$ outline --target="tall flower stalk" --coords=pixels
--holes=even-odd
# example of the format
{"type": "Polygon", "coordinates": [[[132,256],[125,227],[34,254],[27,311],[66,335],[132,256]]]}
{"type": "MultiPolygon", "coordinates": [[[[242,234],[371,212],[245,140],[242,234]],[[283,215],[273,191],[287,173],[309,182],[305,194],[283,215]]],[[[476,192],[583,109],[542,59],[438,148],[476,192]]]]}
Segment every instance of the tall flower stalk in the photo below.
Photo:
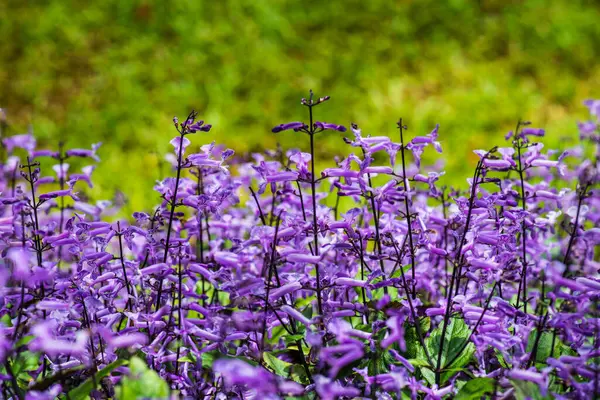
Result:
{"type": "MultiPolygon", "coordinates": [[[[197,114],[194,110],[188,116],[185,121],[181,123],[175,117],[174,124],[179,136],[174,139],[171,143],[175,146],[176,154],[176,178],[170,195],[165,194],[164,198],[169,208],[169,214],[168,218],[165,243],[164,244],[165,248],[162,262],[166,263],[169,257],[170,240],[174,218],[175,208],[179,205],[177,199],[181,176],[182,169],[184,168],[184,160],[183,156],[185,149],[189,144],[189,140],[185,137],[197,131],[202,131],[207,132],[211,129],[211,125],[204,125],[204,121],[200,121],[196,122],[197,114]]],[[[163,281],[160,279],[157,293],[156,304],[157,311],[161,303],[163,281]]]]}
{"type": "MultiPolygon", "coordinates": [[[[316,154],[315,149],[315,135],[326,130],[332,130],[342,132],[347,131],[344,126],[334,124],[315,121],[313,119],[313,108],[331,98],[328,96],[322,97],[317,100],[314,99],[314,92],[310,90],[309,100],[302,98],[301,104],[308,108],[309,118],[309,124],[307,125],[301,122],[295,122],[279,125],[271,130],[276,133],[286,130],[292,129],[297,132],[298,131],[304,132],[309,136],[310,144],[311,167],[310,172],[310,179],[312,203],[312,213],[313,255],[318,258],[320,255],[319,238],[319,231],[317,209],[317,195],[316,186],[317,180],[316,176],[315,163],[316,154]]],[[[316,286],[317,306],[318,314],[323,315],[321,279],[319,260],[315,264],[316,286]]]]}

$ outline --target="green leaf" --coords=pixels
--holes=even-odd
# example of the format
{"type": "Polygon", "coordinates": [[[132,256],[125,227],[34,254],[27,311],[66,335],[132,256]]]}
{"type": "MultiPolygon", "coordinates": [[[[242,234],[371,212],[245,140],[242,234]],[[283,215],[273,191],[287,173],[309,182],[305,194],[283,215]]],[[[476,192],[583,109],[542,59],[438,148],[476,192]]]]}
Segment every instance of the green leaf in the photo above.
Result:
{"type": "Polygon", "coordinates": [[[435,374],[433,370],[429,367],[424,367],[420,368],[420,371],[423,376],[430,385],[434,385],[435,383],[435,374]]]}
{"type": "MultiPolygon", "coordinates": [[[[552,333],[546,332],[542,332],[541,336],[540,336],[537,348],[536,358],[535,362],[545,364],[547,359],[549,358],[552,352],[552,333]]],[[[526,351],[527,353],[531,353],[538,335],[538,329],[533,329],[529,336],[526,351]]],[[[556,350],[562,343],[558,344],[559,340],[556,337],[555,344],[555,355],[557,356],[560,354],[556,350]]]]}
{"type": "Polygon", "coordinates": [[[287,335],[283,336],[283,338],[286,344],[294,344],[299,340],[305,339],[303,334],[294,334],[292,335],[287,335]]]}
{"type": "Polygon", "coordinates": [[[184,362],[195,363],[195,356],[191,353],[187,355],[179,358],[178,361],[179,362],[184,362]]]}
{"type": "Polygon", "coordinates": [[[128,363],[128,360],[122,359],[118,359],[104,368],[96,372],[94,378],[96,379],[89,378],[76,388],[68,392],[68,398],[71,400],[84,400],[88,398],[91,391],[95,389],[94,381],[97,383],[102,379],[107,376],[115,369],[119,367],[128,363]]]}
{"type": "Polygon", "coordinates": [[[313,315],[313,307],[306,307],[305,309],[300,312],[307,318],[310,319],[312,319],[313,315]]]}
{"type": "MultiPolygon", "coordinates": [[[[406,322],[404,327],[405,331],[405,341],[407,349],[406,354],[407,358],[417,358],[418,350],[421,346],[415,327],[412,323],[406,322]]],[[[430,329],[431,323],[430,318],[424,318],[420,320],[421,328],[422,333],[424,334],[430,329]]],[[[422,355],[424,360],[427,360],[423,351],[422,355]]]]}
{"type": "Polygon", "coordinates": [[[440,381],[442,384],[446,382],[453,376],[457,373],[463,371],[465,366],[467,365],[475,352],[475,347],[473,343],[469,343],[465,349],[457,359],[451,366],[443,368],[440,377],[440,381]]]}
{"type": "Polygon", "coordinates": [[[289,368],[292,364],[281,360],[271,353],[265,352],[263,355],[264,360],[266,365],[270,367],[277,375],[284,377],[288,377],[289,373],[288,374],[289,368]]]}
{"type": "Polygon", "coordinates": [[[514,393],[516,400],[548,400],[553,399],[553,396],[550,394],[543,396],[540,392],[539,386],[532,382],[527,381],[511,380],[511,382],[515,389],[515,393],[514,393]]]}
{"type": "MultiPolygon", "coordinates": [[[[442,372],[440,378],[440,383],[444,383],[469,363],[471,358],[475,351],[474,343],[468,343],[470,336],[470,330],[463,320],[458,318],[451,318],[446,329],[440,364],[442,372]],[[453,364],[448,365],[449,361],[453,364]]],[[[442,326],[438,326],[425,341],[425,344],[433,362],[437,365],[437,361],[440,354],[442,331],[442,326]]],[[[429,372],[422,371],[425,378],[431,383],[430,376],[434,371],[428,370],[429,372]]],[[[424,352],[421,348],[418,352],[418,358],[425,358],[424,352]]]]}
{"type": "Polygon", "coordinates": [[[391,354],[387,351],[383,351],[379,352],[368,352],[366,356],[368,359],[368,375],[373,376],[389,372],[390,366],[394,364],[394,359],[391,354]]]}
{"type": "Polygon", "coordinates": [[[484,395],[493,393],[494,389],[494,380],[491,378],[476,378],[467,382],[460,390],[454,400],[480,400],[484,395]]]}
{"type": "Polygon", "coordinates": [[[511,367],[507,362],[504,356],[499,350],[495,349],[495,353],[498,360],[500,364],[503,368],[507,368],[510,369],[511,367]]]}
{"type": "Polygon", "coordinates": [[[27,335],[29,336],[25,336],[18,340],[18,341],[15,346],[17,348],[24,346],[30,343],[34,338],[34,336],[32,335],[27,335]]]}
{"type": "MultiPolygon", "coordinates": [[[[446,330],[441,357],[441,367],[446,368],[448,362],[455,358],[468,340],[470,335],[470,330],[463,320],[458,318],[451,318],[446,330]]],[[[442,346],[441,344],[442,326],[438,326],[425,341],[428,350],[431,357],[437,361],[440,349],[442,346]]]]}
{"type": "Polygon", "coordinates": [[[149,368],[143,360],[137,357],[132,357],[130,361],[130,374],[122,379],[120,384],[116,389],[117,398],[124,400],[133,400],[142,398],[161,399],[169,397],[169,388],[167,383],[153,370],[149,368]]]}
{"type": "MultiPolygon", "coordinates": [[[[539,340],[535,363],[546,365],[548,358],[552,357],[557,358],[563,355],[576,355],[575,351],[561,341],[557,335],[554,339],[554,351],[552,351],[553,333],[549,332],[542,332],[539,340]]],[[[537,335],[537,329],[533,329],[529,336],[526,351],[531,354],[537,335]]]]}
{"type": "Polygon", "coordinates": [[[18,377],[20,375],[25,372],[33,371],[37,370],[40,364],[40,358],[39,354],[32,352],[28,351],[24,351],[18,355],[17,359],[14,363],[12,367],[14,375],[18,377]]]}
{"type": "Polygon", "coordinates": [[[215,360],[218,358],[218,354],[220,354],[216,351],[212,351],[210,352],[206,352],[201,354],[202,367],[206,369],[211,369],[215,360]]]}
{"type": "Polygon", "coordinates": [[[429,363],[423,358],[415,358],[407,360],[415,367],[425,367],[429,366],[429,363]]]}
{"type": "MultiPolygon", "coordinates": [[[[5,326],[8,327],[12,327],[12,321],[9,313],[7,313],[0,317],[0,323],[5,326]]],[[[6,307],[9,308],[11,307],[6,307]]]]}
{"type": "Polygon", "coordinates": [[[32,385],[28,386],[28,390],[33,391],[44,391],[54,384],[64,381],[73,375],[86,368],[83,364],[75,367],[63,370],[60,371],[54,374],[41,379],[37,381],[32,385]]]}
{"type": "Polygon", "coordinates": [[[403,267],[397,269],[390,277],[391,278],[399,278],[403,275],[402,274],[403,271],[406,276],[407,272],[411,269],[411,264],[409,264],[402,266],[403,267]]]}

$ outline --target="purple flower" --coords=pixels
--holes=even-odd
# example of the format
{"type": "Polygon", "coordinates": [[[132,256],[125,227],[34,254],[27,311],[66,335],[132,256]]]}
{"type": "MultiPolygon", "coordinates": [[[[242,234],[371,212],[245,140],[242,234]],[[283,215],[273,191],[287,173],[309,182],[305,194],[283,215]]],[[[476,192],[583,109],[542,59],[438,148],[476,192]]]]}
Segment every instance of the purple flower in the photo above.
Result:
{"type": "Polygon", "coordinates": [[[100,161],[99,157],[95,154],[100,147],[102,143],[97,143],[92,145],[92,149],[91,150],[81,149],[71,149],[66,151],[65,153],[67,157],[74,157],[91,158],[98,162],[100,161]]]}
{"type": "Polygon", "coordinates": [[[36,145],[36,141],[32,134],[28,133],[29,134],[23,134],[11,136],[6,138],[2,139],[2,143],[3,143],[8,153],[12,153],[15,148],[20,148],[24,149],[29,153],[33,152],[36,145]]]}
{"type": "Polygon", "coordinates": [[[192,124],[187,127],[187,131],[191,133],[194,133],[198,131],[207,132],[209,132],[212,127],[212,125],[208,124],[204,125],[204,121],[200,120],[195,123],[192,124]]]}
{"type": "Polygon", "coordinates": [[[292,129],[297,132],[298,131],[302,129],[306,129],[307,126],[304,123],[300,122],[289,122],[291,123],[282,124],[275,126],[272,130],[273,133],[278,133],[287,130],[292,129]]]}
{"type": "Polygon", "coordinates": [[[333,130],[341,132],[346,132],[347,129],[344,126],[330,123],[320,122],[318,121],[314,123],[314,127],[322,131],[325,130],[333,130]]]}

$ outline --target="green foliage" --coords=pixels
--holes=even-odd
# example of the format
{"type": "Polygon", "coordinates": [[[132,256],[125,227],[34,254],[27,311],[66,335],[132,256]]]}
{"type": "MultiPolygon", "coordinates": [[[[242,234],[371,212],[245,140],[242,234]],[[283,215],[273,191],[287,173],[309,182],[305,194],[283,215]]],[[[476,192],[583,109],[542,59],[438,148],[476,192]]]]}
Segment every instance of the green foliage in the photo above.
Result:
{"type": "Polygon", "coordinates": [[[550,394],[545,395],[544,397],[541,393],[538,385],[532,382],[527,381],[511,380],[512,385],[515,389],[515,393],[514,393],[516,400],[547,400],[555,398],[550,394]]]}
{"type": "Polygon", "coordinates": [[[454,400],[480,400],[484,395],[493,393],[494,389],[494,380],[491,378],[476,378],[466,382],[459,391],[454,400]]]}
{"type": "MultiPolygon", "coordinates": [[[[470,361],[475,351],[475,347],[472,343],[468,343],[470,335],[470,329],[461,318],[450,318],[444,337],[444,344],[442,349],[441,343],[442,333],[442,326],[438,326],[424,341],[435,368],[441,348],[441,370],[440,383],[442,384],[452,377],[456,373],[461,371],[470,361]]],[[[422,367],[421,371],[426,380],[431,384],[435,383],[435,374],[431,367],[422,367]]],[[[426,359],[425,352],[419,346],[417,358],[424,360],[426,359]]]]}
{"type": "MultiPolygon", "coordinates": [[[[428,132],[439,121],[442,144],[449,157],[442,184],[463,184],[477,157],[470,150],[486,147],[490,141],[502,143],[505,131],[512,129],[520,117],[550,130],[548,147],[575,141],[574,122],[585,117],[579,102],[592,95],[593,83],[600,81],[596,49],[600,48],[600,3],[581,0],[468,1],[464,0],[407,2],[340,0],[326,2],[286,0],[241,2],[235,0],[194,2],[185,1],[109,0],[94,2],[67,0],[58,2],[0,1],[0,38],[0,106],[7,109],[11,134],[24,131],[30,123],[45,145],[54,147],[61,136],[72,147],[88,146],[93,140],[105,143],[99,154],[103,160],[91,195],[100,196],[120,188],[130,199],[127,211],[153,205],[158,197],[147,196],[154,180],[169,173],[163,157],[174,134],[170,121],[175,114],[182,117],[193,107],[216,128],[209,134],[190,138],[194,146],[216,139],[241,153],[281,143],[286,147],[307,145],[291,132],[276,137],[269,129],[280,122],[304,118],[302,107],[292,107],[310,89],[333,96],[330,106],[318,110],[317,119],[348,124],[356,121],[367,133],[395,135],[394,123],[400,115],[408,121],[410,136],[428,132]]],[[[343,134],[330,133],[320,137],[319,156],[328,162],[338,151],[343,134]]]]}
{"type": "MultiPolygon", "coordinates": [[[[542,332],[539,341],[535,360],[536,364],[541,364],[546,365],[547,359],[551,357],[557,358],[563,355],[576,355],[576,352],[562,342],[558,336],[554,338],[554,351],[552,348],[553,336],[552,332],[542,332]]],[[[526,349],[527,353],[531,353],[538,333],[538,329],[533,329],[529,336],[526,349]]]]}
{"type": "Polygon", "coordinates": [[[219,353],[216,351],[212,351],[210,352],[206,352],[201,354],[202,367],[205,369],[211,369],[214,362],[218,357],[219,353]]]}
{"type": "Polygon", "coordinates": [[[13,373],[17,376],[24,372],[35,371],[39,367],[40,363],[40,358],[39,354],[28,351],[26,351],[19,354],[15,362],[13,363],[12,368],[13,373]]]}
{"type": "Polygon", "coordinates": [[[129,362],[127,359],[120,358],[95,373],[94,378],[90,377],[77,387],[69,391],[67,398],[71,400],[87,400],[92,390],[96,389],[95,383],[100,382],[104,377],[109,376],[112,371],[121,366],[128,364],[129,362]]]}
{"type": "Polygon", "coordinates": [[[294,344],[299,340],[300,340],[304,339],[305,335],[303,334],[295,334],[291,335],[287,334],[289,335],[284,335],[283,338],[286,344],[294,344]]]}
{"type": "MultiPolygon", "coordinates": [[[[418,350],[421,346],[417,333],[416,329],[412,323],[406,322],[404,328],[405,332],[406,354],[407,358],[412,359],[417,358],[418,350]]],[[[424,334],[429,331],[431,325],[431,321],[429,317],[427,317],[420,320],[421,330],[424,334]]]]}
{"type": "Polygon", "coordinates": [[[137,357],[132,357],[129,363],[130,372],[129,376],[124,377],[116,389],[117,398],[125,400],[133,400],[142,398],[147,399],[163,399],[169,397],[169,388],[167,383],[153,370],[149,368],[143,360],[137,357]]]}
{"type": "Polygon", "coordinates": [[[262,354],[265,363],[275,374],[286,378],[289,374],[289,368],[293,365],[289,363],[278,358],[271,353],[266,352],[262,354]]]}
{"type": "Polygon", "coordinates": [[[23,352],[19,353],[15,360],[12,364],[11,368],[14,375],[17,379],[18,384],[22,389],[26,389],[30,383],[33,379],[28,372],[35,371],[39,368],[40,364],[40,354],[28,351],[23,352]]]}
{"type": "Polygon", "coordinates": [[[394,359],[386,349],[382,351],[372,352],[368,352],[366,356],[368,360],[367,364],[368,372],[369,376],[375,376],[381,374],[386,373],[390,371],[390,366],[396,363],[394,359]]]}

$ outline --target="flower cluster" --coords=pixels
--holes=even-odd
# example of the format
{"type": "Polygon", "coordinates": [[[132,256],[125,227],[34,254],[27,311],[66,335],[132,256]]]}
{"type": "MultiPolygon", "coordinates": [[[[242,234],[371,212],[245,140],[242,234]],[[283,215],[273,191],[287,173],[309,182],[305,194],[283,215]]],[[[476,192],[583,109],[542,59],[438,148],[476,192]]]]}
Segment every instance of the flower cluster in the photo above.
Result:
{"type": "Polygon", "coordinates": [[[442,128],[435,126],[429,134],[413,137],[402,119],[388,135],[367,135],[355,124],[346,126],[312,119],[328,96],[317,99],[312,94],[300,102],[307,110],[307,121],[284,123],[271,129],[275,134],[296,135],[311,151],[281,150],[243,157],[212,143],[192,153],[192,140],[212,128],[193,112],[182,122],[175,118],[174,152],[167,157],[173,175],[155,183],[156,208],[134,213],[130,219],[115,221],[119,206],[107,201],[92,202],[85,192],[98,161],[99,144],[88,149],[38,149],[32,133],[1,138],[0,175],[0,378],[2,399],[181,397],[193,399],[375,399],[586,398],[600,397],[600,280],[598,259],[600,239],[599,152],[600,101],[586,101],[594,121],[580,123],[581,144],[566,151],[545,150],[540,141],[546,132],[522,121],[506,137],[506,145],[475,151],[479,159],[463,189],[444,187],[444,173],[420,162],[424,151],[442,152],[442,128]],[[316,171],[317,141],[321,135],[336,135],[350,150],[327,169],[316,171]]]}

